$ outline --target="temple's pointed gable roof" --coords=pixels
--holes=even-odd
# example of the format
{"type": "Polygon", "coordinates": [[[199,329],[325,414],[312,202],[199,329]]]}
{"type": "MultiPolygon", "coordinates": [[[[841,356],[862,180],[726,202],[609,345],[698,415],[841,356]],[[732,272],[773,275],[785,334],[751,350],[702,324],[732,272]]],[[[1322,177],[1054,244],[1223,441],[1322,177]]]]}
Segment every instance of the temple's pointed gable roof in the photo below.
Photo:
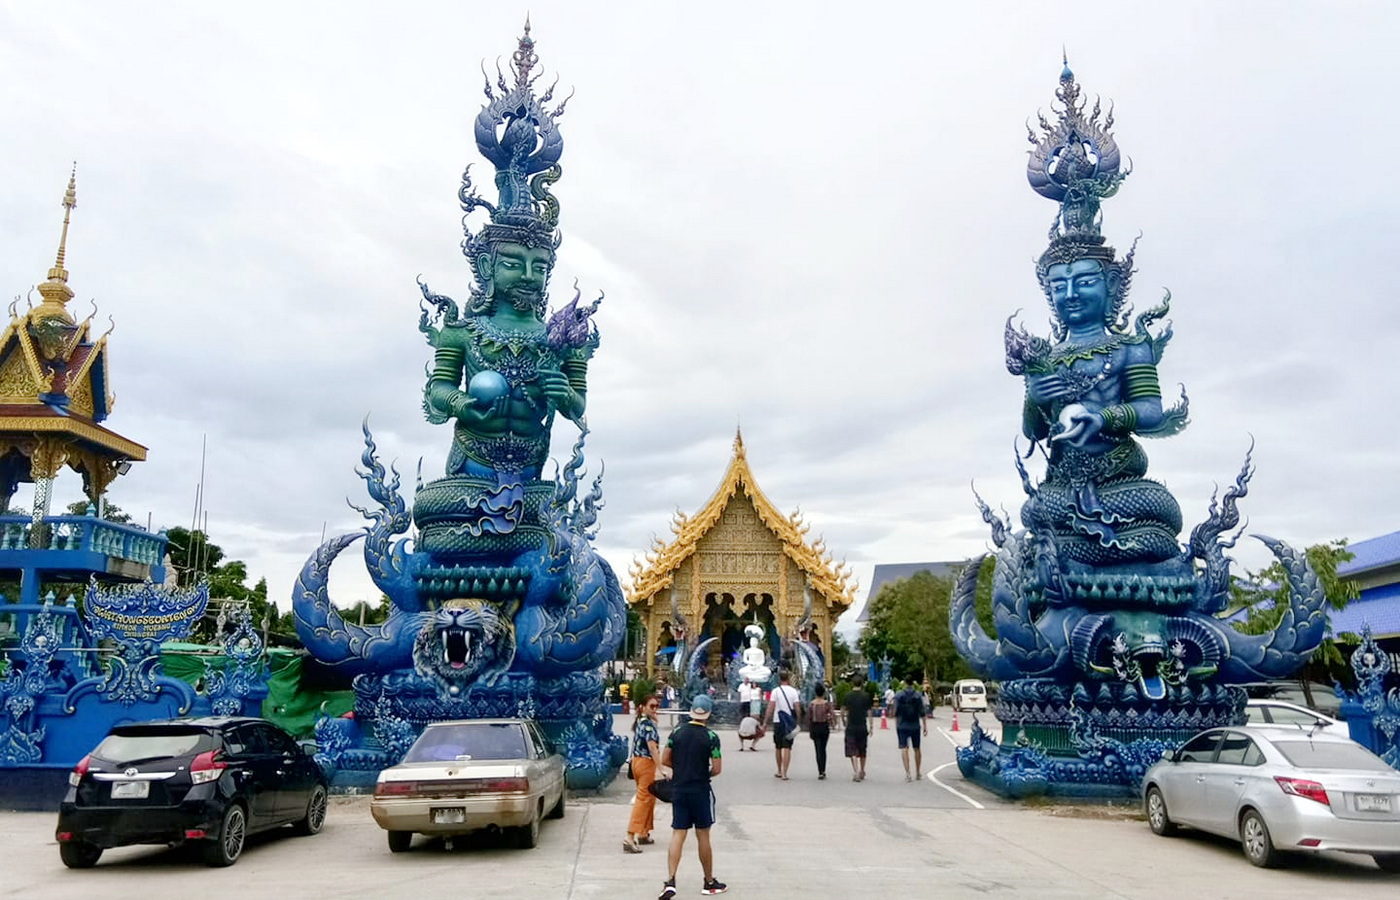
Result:
{"type": "Polygon", "coordinates": [[[741,494],[751,502],[760,520],[781,542],[784,554],[804,572],[812,586],[832,603],[846,607],[853,602],[854,587],[845,564],[835,565],[821,537],[809,543],[806,538],[811,526],[802,519],[800,511],[786,516],[762,492],[748,463],[741,432],[736,432],[731,460],[716,491],[699,511],[689,517],[678,510],[670,526],[675,539],[667,543],[657,537],[643,564],[637,561],[631,569],[632,582],[628,592],[629,603],[645,599],[670,586],[680,565],[697,552],[702,538],[718,524],[726,508],[741,494]]]}

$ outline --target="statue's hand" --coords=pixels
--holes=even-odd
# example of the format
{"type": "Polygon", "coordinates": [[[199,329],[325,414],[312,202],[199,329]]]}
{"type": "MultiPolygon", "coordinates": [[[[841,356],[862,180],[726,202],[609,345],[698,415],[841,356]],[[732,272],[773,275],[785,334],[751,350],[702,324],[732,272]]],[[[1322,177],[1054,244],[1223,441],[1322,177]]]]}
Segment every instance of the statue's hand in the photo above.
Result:
{"type": "Polygon", "coordinates": [[[454,416],[468,426],[478,426],[491,419],[504,417],[507,413],[507,408],[511,399],[509,395],[503,395],[487,403],[464,393],[460,402],[454,410],[454,416]]]}
{"type": "Polygon", "coordinates": [[[1027,376],[1026,381],[1028,398],[1034,403],[1040,406],[1047,406],[1055,401],[1065,399],[1069,394],[1069,389],[1063,377],[1059,374],[1052,373],[1041,375],[1027,376]]]}
{"type": "Polygon", "coordinates": [[[1099,434],[1104,424],[1102,415],[1080,404],[1069,404],[1061,413],[1054,433],[1051,438],[1052,441],[1064,441],[1077,448],[1081,448],[1090,440],[1099,434]]]}
{"type": "Polygon", "coordinates": [[[538,372],[537,381],[539,387],[554,408],[571,417],[577,414],[577,408],[579,401],[579,396],[570,385],[566,376],[560,371],[556,369],[543,369],[538,372]]]}

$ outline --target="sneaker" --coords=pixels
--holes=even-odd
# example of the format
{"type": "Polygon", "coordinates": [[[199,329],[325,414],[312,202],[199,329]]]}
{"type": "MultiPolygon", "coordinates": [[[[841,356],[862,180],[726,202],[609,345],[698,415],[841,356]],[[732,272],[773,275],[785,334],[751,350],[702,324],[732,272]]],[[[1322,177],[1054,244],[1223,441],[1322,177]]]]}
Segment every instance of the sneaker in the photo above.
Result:
{"type": "Polygon", "coordinates": [[[623,842],[622,846],[625,853],[634,854],[640,854],[642,851],[635,841],[628,840],[623,842]]]}
{"type": "Polygon", "coordinates": [[[714,895],[723,893],[727,891],[727,885],[715,879],[711,879],[705,880],[701,893],[705,895],[714,895]]]}
{"type": "Polygon", "coordinates": [[[676,896],[677,891],[673,880],[669,880],[663,883],[663,888],[657,900],[670,900],[676,896]]]}

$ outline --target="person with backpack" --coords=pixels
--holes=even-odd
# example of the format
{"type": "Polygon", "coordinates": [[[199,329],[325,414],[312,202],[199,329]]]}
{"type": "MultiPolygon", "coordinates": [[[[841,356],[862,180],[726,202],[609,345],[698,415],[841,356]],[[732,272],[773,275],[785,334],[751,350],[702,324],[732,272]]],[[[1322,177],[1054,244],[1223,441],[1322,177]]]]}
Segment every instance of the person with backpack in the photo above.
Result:
{"type": "Polygon", "coordinates": [[[814,690],[815,697],[808,705],[809,735],[813,743],[820,780],[826,780],[827,745],[830,734],[830,727],[833,715],[833,704],[826,698],[826,685],[818,684],[814,690]]]}
{"type": "Polygon", "coordinates": [[[921,734],[927,737],[928,731],[923,695],[914,689],[910,679],[905,679],[902,684],[902,690],[895,695],[894,706],[898,744],[902,756],[906,782],[914,782],[915,776],[922,777],[921,734]],[[912,743],[914,754],[914,769],[911,775],[909,748],[912,743]]]}

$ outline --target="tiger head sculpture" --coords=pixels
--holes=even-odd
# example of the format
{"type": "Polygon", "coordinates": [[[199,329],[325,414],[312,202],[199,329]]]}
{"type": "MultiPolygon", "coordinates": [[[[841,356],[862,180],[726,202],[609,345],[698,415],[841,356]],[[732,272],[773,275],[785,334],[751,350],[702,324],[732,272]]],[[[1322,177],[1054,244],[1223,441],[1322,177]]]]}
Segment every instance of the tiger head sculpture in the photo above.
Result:
{"type": "Polygon", "coordinates": [[[421,675],[435,680],[444,694],[455,696],[479,679],[490,685],[513,664],[516,650],[514,623],[494,603],[478,599],[453,599],[444,602],[416,637],[412,653],[415,670],[421,675]]]}

